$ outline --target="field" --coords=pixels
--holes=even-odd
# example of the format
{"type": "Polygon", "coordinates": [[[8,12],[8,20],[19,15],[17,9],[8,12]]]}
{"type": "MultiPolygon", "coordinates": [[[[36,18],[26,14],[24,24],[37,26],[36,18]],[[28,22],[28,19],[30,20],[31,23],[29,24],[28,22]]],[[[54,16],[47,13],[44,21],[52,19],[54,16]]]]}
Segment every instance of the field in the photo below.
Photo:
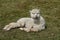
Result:
{"type": "Polygon", "coordinates": [[[0,0],[0,40],[60,40],[60,0],[0,0]],[[7,31],[3,30],[3,27],[8,24],[12,22],[16,22],[19,18],[26,17],[30,17],[29,13],[29,9],[30,10],[34,8],[39,8],[41,10],[41,14],[44,18],[46,22],[46,29],[42,31],[36,32],[30,32],[28,33],[24,31],[22,31],[18,29],[13,29],[9,31],[7,31]]]}

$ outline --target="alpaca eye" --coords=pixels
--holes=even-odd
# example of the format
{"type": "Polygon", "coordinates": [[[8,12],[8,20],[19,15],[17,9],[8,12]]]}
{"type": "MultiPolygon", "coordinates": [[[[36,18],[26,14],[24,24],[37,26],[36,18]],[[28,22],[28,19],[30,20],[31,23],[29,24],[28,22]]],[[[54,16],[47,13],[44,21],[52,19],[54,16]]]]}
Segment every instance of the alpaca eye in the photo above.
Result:
{"type": "Polygon", "coordinates": [[[39,14],[38,12],[37,14],[39,14]]]}
{"type": "Polygon", "coordinates": [[[36,13],[31,13],[34,14],[36,13]]]}
{"type": "Polygon", "coordinates": [[[37,14],[39,14],[38,12],[37,14]]]}

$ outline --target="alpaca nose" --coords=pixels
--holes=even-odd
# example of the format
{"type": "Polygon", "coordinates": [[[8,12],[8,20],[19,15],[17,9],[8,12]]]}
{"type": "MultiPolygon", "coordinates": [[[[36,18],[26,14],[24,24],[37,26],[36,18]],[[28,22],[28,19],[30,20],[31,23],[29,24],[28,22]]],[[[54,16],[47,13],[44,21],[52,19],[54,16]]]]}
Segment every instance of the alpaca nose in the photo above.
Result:
{"type": "Polygon", "coordinates": [[[38,18],[37,14],[36,17],[37,18],[38,18]]]}

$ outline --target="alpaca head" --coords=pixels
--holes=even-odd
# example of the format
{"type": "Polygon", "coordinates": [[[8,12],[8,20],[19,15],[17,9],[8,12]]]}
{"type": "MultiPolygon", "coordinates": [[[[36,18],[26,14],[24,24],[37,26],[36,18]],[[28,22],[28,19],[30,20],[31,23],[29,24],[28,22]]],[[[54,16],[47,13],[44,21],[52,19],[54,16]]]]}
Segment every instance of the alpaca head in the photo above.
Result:
{"type": "Polygon", "coordinates": [[[31,11],[30,9],[30,14],[31,18],[36,19],[40,18],[40,10],[38,9],[32,9],[31,11]]]}

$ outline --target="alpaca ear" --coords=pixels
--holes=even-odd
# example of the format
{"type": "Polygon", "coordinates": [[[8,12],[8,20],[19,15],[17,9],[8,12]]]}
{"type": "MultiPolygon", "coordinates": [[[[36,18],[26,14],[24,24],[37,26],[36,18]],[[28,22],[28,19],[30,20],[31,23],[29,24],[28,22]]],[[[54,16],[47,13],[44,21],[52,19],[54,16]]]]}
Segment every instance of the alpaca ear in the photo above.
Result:
{"type": "Polygon", "coordinates": [[[39,9],[38,9],[39,11],[41,10],[39,9]]]}
{"type": "Polygon", "coordinates": [[[39,11],[41,10],[39,9],[38,9],[39,11]]]}
{"type": "Polygon", "coordinates": [[[38,9],[39,11],[41,10],[39,9],[38,9]]]}
{"type": "Polygon", "coordinates": [[[39,9],[38,9],[39,11],[41,10],[39,9]]]}

